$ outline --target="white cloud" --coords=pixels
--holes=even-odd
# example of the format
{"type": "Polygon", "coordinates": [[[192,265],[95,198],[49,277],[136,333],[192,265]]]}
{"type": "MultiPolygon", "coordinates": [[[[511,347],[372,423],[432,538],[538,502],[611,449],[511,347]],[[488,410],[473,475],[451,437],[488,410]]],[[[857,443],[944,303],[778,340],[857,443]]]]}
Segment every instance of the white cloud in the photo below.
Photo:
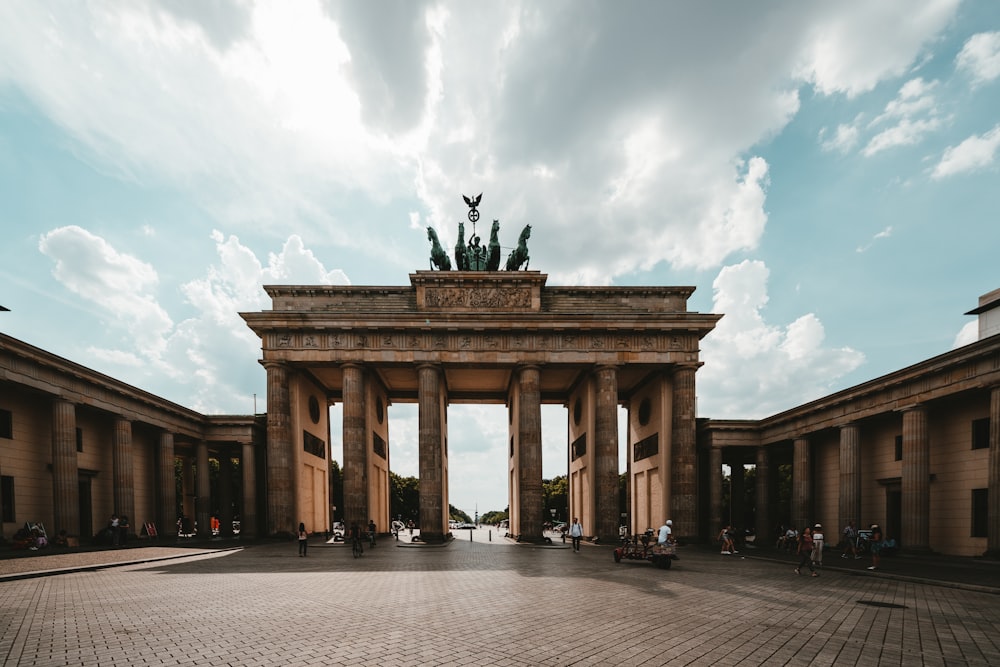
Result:
{"type": "Polygon", "coordinates": [[[889,238],[894,228],[890,225],[885,228],[881,231],[875,234],[869,242],[863,246],[859,246],[856,251],[859,253],[863,253],[870,249],[874,243],[881,239],[889,238]]]}
{"type": "Polygon", "coordinates": [[[988,167],[994,163],[1000,143],[1000,124],[982,135],[969,137],[956,146],[948,147],[944,152],[941,159],[932,172],[932,178],[940,179],[962,173],[974,171],[988,167]]]}
{"type": "Polygon", "coordinates": [[[821,149],[825,151],[834,151],[846,154],[852,150],[857,145],[859,138],[859,130],[857,126],[846,124],[839,124],[832,137],[826,139],[825,127],[819,136],[821,149]]]}
{"type": "Polygon", "coordinates": [[[955,349],[978,341],[979,331],[979,325],[978,320],[974,320],[966,323],[956,335],[951,349],[955,349]]]}
{"type": "Polygon", "coordinates": [[[714,296],[713,311],[726,314],[702,343],[702,358],[705,364],[698,374],[699,416],[722,418],[762,418],[827,394],[839,378],[860,366],[864,360],[864,354],[849,348],[828,348],[823,345],[825,334],[822,324],[813,313],[805,314],[783,328],[766,322],[761,314],[768,301],[767,291],[768,269],[762,262],[748,260],[736,265],[724,267],[713,282],[714,296]]]}
{"type": "Polygon", "coordinates": [[[927,82],[918,77],[907,81],[900,89],[896,98],[889,102],[882,113],[870,123],[868,127],[874,127],[888,123],[896,123],[876,134],[867,144],[862,152],[867,157],[893,147],[918,144],[928,134],[942,127],[943,122],[939,115],[935,98],[932,92],[939,84],[935,81],[927,82]]]}
{"type": "Polygon", "coordinates": [[[822,94],[844,93],[850,98],[869,91],[886,78],[904,75],[918,58],[932,36],[945,27],[958,7],[959,0],[935,0],[917,5],[906,2],[861,2],[825,4],[816,9],[817,16],[801,27],[802,46],[797,72],[800,77],[813,83],[822,94]]]}
{"type": "MultiPolygon", "coordinates": [[[[546,231],[532,237],[532,256],[546,256],[554,282],[601,282],[667,261],[677,267],[715,268],[733,253],[755,249],[766,224],[766,164],[751,149],[780,131],[799,111],[798,90],[804,80],[824,94],[857,94],[905,71],[955,12],[953,0],[773,6],[727,8],[729,20],[721,22],[712,7],[694,4],[613,5],[568,3],[479,5],[403,3],[389,17],[376,5],[328,5],[302,0],[293,6],[265,2],[227,5],[88,5],[75,12],[54,12],[33,2],[0,4],[0,81],[17,89],[76,142],[79,153],[102,171],[178,189],[208,209],[216,224],[238,231],[265,227],[285,239],[291,224],[307,240],[321,235],[364,261],[377,258],[408,270],[426,249],[386,250],[384,227],[372,220],[359,224],[345,202],[358,200],[376,212],[398,200],[440,231],[443,243],[453,244],[461,193],[486,192],[482,213],[503,223],[501,242],[509,248],[523,224],[544,219],[546,231]],[[578,234],[582,219],[594,226],[594,234],[578,234]]],[[[836,141],[854,141],[846,130],[836,141]]]]}
{"type": "Polygon", "coordinates": [[[163,338],[173,325],[170,317],[158,303],[155,294],[158,277],[152,266],[129,255],[118,252],[103,239],[75,225],[55,229],[41,236],[38,249],[54,261],[53,276],[68,289],[98,307],[104,319],[108,320],[136,345],[158,355],[163,351],[163,338]]]}
{"type": "Polygon", "coordinates": [[[956,68],[960,71],[965,71],[970,75],[974,87],[980,86],[990,82],[1000,77],[1000,31],[995,31],[976,34],[969,38],[956,58],[956,68]]]}
{"type": "Polygon", "coordinates": [[[902,119],[898,124],[879,133],[870,140],[862,152],[866,157],[870,157],[884,150],[900,146],[914,145],[922,141],[925,135],[940,128],[942,123],[938,118],[916,120],[902,119]]]}
{"type": "Polygon", "coordinates": [[[246,362],[259,356],[260,341],[240,317],[238,312],[255,311],[271,307],[263,283],[347,284],[347,279],[341,270],[327,270],[295,234],[286,241],[280,253],[270,253],[267,268],[234,235],[226,239],[220,231],[212,233],[220,263],[208,268],[205,276],[181,285],[181,293],[197,314],[174,324],[154,290],[159,276],[151,265],[117,250],[104,239],[74,225],[53,230],[41,236],[39,249],[54,261],[53,276],[68,289],[92,304],[108,323],[108,347],[88,349],[92,361],[115,370],[111,373],[134,385],[149,388],[167,397],[181,390],[187,395],[185,406],[206,412],[250,412],[253,389],[261,384],[260,369],[246,362]]]}

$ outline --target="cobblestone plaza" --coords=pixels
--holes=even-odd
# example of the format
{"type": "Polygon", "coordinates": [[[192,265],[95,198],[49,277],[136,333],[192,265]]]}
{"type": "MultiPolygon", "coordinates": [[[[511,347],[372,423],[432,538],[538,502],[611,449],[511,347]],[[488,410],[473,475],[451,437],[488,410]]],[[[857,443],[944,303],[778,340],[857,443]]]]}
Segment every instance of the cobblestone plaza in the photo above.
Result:
{"type": "MultiPolygon", "coordinates": [[[[934,567],[924,567],[927,577],[893,577],[893,560],[879,574],[866,572],[863,561],[843,561],[833,553],[821,577],[797,577],[782,556],[724,556],[699,546],[683,547],[673,569],[663,571],[641,562],[614,563],[610,547],[585,544],[579,554],[568,548],[513,545],[482,529],[442,547],[401,548],[406,544],[385,539],[356,560],[348,548],[312,542],[307,558],[298,558],[295,543],[263,543],[230,550],[147,548],[73,555],[88,568],[26,579],[11,574],[0,585],[0,657],[5,665],[666,665],[981,665],[1000,664],[1000,568],[983,563],[969,585],[934,583],[934,567]],[[114,559],[163,559],[104,567],[114,559]]],[[[0,562],[10,573],[21,560],[22,570],[42,567],[48,556],[0,562]]]]}

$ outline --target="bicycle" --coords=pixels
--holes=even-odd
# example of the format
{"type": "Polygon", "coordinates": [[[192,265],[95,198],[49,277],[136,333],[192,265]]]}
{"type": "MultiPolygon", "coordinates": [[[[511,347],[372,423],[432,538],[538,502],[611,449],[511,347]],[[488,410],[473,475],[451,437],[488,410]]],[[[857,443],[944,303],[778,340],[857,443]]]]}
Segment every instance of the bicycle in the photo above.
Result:
{"type": "Polygon", "coordinates": [[[354,558],[357,558],[363,556],[364,550],[362,541],[360,537],[355,536],[352,540],[352,554],[354,558]]]}

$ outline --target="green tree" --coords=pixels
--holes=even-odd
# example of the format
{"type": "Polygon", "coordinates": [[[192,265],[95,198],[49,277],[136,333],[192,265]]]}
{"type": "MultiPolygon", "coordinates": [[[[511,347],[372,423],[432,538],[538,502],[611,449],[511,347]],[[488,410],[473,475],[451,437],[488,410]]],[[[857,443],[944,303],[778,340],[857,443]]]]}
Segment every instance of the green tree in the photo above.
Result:
{"type": "Polygon", "coordinates": [[[390,511],[391,519],[400,519],[405,522],[411,520],[419,524],[419,479],[414,477],[402,477],[390,471],[390,511]]]}
{"type": "Polygon", "coordinates": [[[555,476],[552,480],[543,480],[542,484],[544,508],[544,521],[552,520],[553,515],[551,510],[555,509],[555,521],[569,521],[566,516],[568,505],[568,483],[567,476],[555,476]]]}
{"type": "Polygon", "coordinates": [[[500,522],[500,521],[509,519],[509,514],[507,509],[501,511],[494,510],[484,513],[480,518],[481,523],[486,524],[494,525],[500,522]]]}
{"type": "Polygon", "coordinates": [[[449,504],[449,516],[450,520],[467,523],[472,523],[472,520],[467,513],[449,504]]]}

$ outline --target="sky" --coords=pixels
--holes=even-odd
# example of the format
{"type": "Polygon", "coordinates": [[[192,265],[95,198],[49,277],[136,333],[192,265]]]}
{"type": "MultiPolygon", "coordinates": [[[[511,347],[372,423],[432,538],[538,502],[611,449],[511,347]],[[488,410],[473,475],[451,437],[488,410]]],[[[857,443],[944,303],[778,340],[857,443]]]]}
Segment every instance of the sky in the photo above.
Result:
{"type": "MultiPolygon", "coordinates": [[[[11,0],[0,4],[0,273],[1,332],[205,414],[265,412],[266,384],[258,340],[236,313],[270,308],[263,284],[407,285],[410,272],[429,268],[426,227],[433,226],[449,248],[468,210],[461,196],[482,193],[482,220],[499,219],[501,244],[510,248],[524,224],[532,224],[530,268],[547,274],[549,285],[692,285],[689,310],[725,315],[703,342],[697,388],[699,417],[760,418],[897,370],[975,340],[977,297],[1000,286],[996,259],[1000,241],[1000,4],[992,0],[844,0],[840,2],[426,2],[408,0],[354,2],[199,0],[71,3],[11,0]]],[[[503,405],[449,408],[450,501],[468,514],[506,508],[506,414],[503,405]]],[[[417,475],[416,407],[396,404],[390,410],[391,466],[400,475],[417,475]]],[[[566,473],[565,408],[544,406],[543,473],[546,478],[566,473]]],[[[339,415],[335,405],[331,448],[341,462],[339,415]]]]}

